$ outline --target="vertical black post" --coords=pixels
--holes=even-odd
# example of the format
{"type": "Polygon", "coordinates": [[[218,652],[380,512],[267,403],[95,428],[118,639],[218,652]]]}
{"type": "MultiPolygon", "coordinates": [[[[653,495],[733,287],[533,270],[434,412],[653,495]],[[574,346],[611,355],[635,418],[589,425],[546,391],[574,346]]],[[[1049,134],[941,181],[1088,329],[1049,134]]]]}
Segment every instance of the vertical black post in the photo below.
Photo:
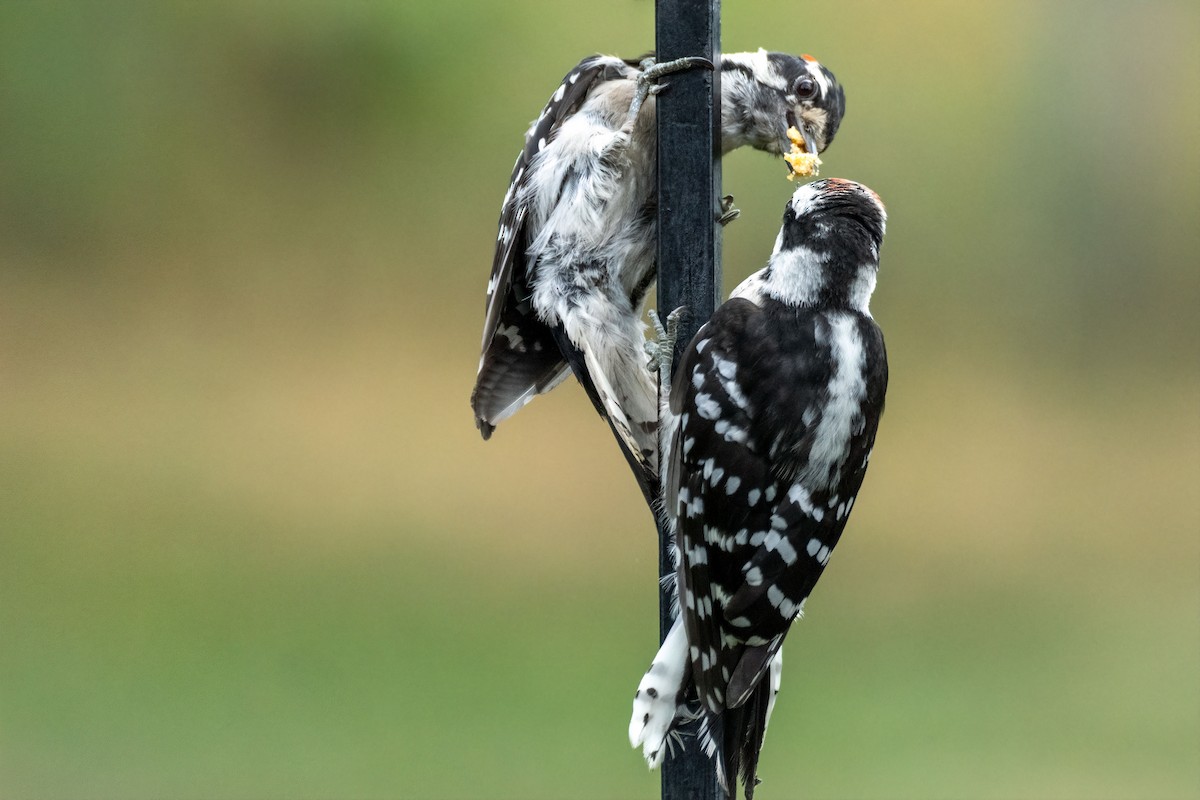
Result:
{"type": "MultiPolygon", "coordinates": [[[[662,316],[683,305],[689,310],[680,326],[675,359],[719,303],[721,287],[720,228],[715,222],[721,186],[721,172],[719,156],[720,86],[719,70],[692,69],[667,76],[670,88],[657,97],[658,161],[658,193],[657,308],[662,316]]],[[[720,0],[656,0],[656,57],[660,63],[686,56],[701,56],[718,65],[720,50],[720,0]]],[[[668,756],[662,767],[662,800],[723,800],[727,797],[717,781],[715,763],[704,755],[696,738],[688,738],[686,750],[668,756]]],[[[660,529],[659,571],[662,576],[672,570],[668,538],[660,529]]],[[[668,595],[660,593],[660,642],[672,625],[668,595]]]]}

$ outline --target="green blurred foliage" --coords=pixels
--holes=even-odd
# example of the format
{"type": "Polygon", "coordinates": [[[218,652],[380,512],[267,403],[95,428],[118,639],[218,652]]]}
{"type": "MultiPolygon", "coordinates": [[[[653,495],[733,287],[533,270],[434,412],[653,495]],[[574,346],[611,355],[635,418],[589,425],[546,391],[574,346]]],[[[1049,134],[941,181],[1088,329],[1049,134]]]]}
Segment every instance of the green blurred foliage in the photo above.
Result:
{"type": "MultiPolygon", "coordinates": [[[[7,798],[656,797],[658,782],[623,741],[630,693],[655,644],[653,530],[620,458],[578,388],[563,386],[479,442],[468,410],[497,208],[522,132],[563,73],[590,51],[637,55],[652,46],[653,4],[516,2],[107,2],[0,3],[0,796],[7,798]]],[[[872,473],[836,562],[788,645],[788,678],[764,753],[762,797],[963,798],[1180,798],[1200,795],[1200,191],[1200,12],[1188,2],[784,3],[725,3],[724,48],[813,52],[847,84],[850,110],[824,169],[878,189],[892,214],[874,312],[887,333],[894,381],[872,473]]],[[[744,214],[726,233],[725,278],[730,286],[764,262],[789,191],[781,163],[739,151],[726,160],[725,182],[744,214]]]]}

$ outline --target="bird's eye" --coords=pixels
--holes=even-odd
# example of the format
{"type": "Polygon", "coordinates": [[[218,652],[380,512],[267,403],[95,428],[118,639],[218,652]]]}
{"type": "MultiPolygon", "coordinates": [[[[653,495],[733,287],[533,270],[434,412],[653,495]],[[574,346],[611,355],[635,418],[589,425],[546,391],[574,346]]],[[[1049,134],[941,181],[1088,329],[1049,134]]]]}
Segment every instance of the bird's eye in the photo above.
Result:
{"type": "Polygon", "coordinates": [[[805,100],[811,99],[817,94],[817,83],[810,77],[801,77],[795,82],[794,91],[798,99],[805,100]]]}

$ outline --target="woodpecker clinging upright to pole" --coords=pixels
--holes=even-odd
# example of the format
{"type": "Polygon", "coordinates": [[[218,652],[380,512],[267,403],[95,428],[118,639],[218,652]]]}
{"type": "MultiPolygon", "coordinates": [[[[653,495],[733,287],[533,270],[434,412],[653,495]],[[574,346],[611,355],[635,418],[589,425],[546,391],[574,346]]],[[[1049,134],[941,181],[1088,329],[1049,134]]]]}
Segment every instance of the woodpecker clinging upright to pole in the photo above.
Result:
{"type": "MultiPolygon", "coordinates": [[[[495,426],[537,395],[552,389],[572,370],[612,428],[647,497],[657,494],[657,390],[645,366],[641,304],[655,277],[656,207],[656,80],[674,69],[697,67],[698,58],[659,65],[595,55],[584,60],[568,74],[528,132],[503,203],[487,301],[481,359],[471,400],[479,430],[488,439],[495,426]]],[[[790,151],[789,126],[800,130],[807,152],[821,153],[834,138],[844,111],[844,92],[832,74],[813,58],[761,51],[722,56],[722,152],[746,145],[778,155],[790,151]]]]}
{"type": "Polygon", "coordinates": [[[837,544],[864,477],[884,403],[887,369],[883,338],[867,307],[875,284],[887,214],[877,194],[860,184],[833,178],[799,187],[784,212],[783,224],[767,266],[744,281],[693,338],[676,369],[668,406],[663,409],[663,503],[675,540],[678,617],[635,695],[629,737],[653,768],[662,762],[669,733],[689,714],[684,701],[693,685],[700,705],[702,739],[728,791],[740,773],[749,799],[753,795],[759,750],[781,676],[781,645],[837,544]]]}

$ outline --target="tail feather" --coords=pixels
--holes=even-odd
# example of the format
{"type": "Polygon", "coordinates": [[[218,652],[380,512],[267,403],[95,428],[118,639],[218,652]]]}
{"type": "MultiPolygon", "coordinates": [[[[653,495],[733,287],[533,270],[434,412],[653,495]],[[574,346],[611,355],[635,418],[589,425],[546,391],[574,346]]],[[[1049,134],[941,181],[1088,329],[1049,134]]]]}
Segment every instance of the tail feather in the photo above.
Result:
{"type": "Polygon", "coordinates": [[[706,712],[700,728],[701,742],[707,753],[715,759],[718,779],[730,800],[737,800],[736,781],[742,783],[746,800],[752,800],[758,783],[757,770],[769,714],[771,687],[763,681],[751,694],[746,703],[735,708],[728,708],[720,714],[706,712]]]}
{"type": "Polygon", "coordinates": [[[771,689],[764,681],[753,694],[750,700],[742,708],[741,732],[740,741],[736,746],[740,747],[738,770],[744,787],[746,800],[752,800],[755,789],[758,783],[757,772],[759,758],[765,734],[770,705],[771,689]]]}
{"type": "Polygon", "coordinates": [[[496,425],[513,414],[536,396],[552,389],[566,376],[567,368],[549,329],[533,317],[515,311],[504,316],[503,335],[497,335],[485,346],[471,398],[477,425],[484,439],[489,438],[496,425]]]}
{"type": "Polygon", "coordinates": [[[671,746],[671,735],[677,731],[678,725],[688,720],[686,697],[689,682],[686,633],[681,621],[676,620],[647,671],[640,682],[634,698],[629,728],[629,741],[634,748],[641,747],[650,769],[657,768],[662,762],[671,746]]]}

